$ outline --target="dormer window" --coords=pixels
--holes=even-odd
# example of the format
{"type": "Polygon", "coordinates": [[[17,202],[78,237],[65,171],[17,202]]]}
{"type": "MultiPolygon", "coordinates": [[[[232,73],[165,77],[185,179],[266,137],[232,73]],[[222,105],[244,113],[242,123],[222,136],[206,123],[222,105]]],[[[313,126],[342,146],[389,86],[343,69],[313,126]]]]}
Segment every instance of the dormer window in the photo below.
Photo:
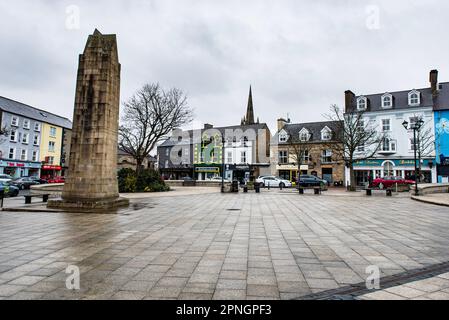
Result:
{"type": "Polygon", "coordinates": [[[357,99],[357,110],[366,110],[367,108],[367,98],[362,96],[357,99]]]}
{"type": "Polygon", "coordinates": [[[386,94],[382,96],[382,108],[386,109],[394,107],[393,106],[393,96],[390,94],[386,94]]]}
{"type": "Polygon", "coordinates": [[[288,134],[284,131],[281,131],[279,134],[279,141],[280,143],[284,143],[287,142],[288,138],[288,134]]]}
{"type": "Polygon", "coordinates": [[[420,99],[420,93],[418,91],[414,90],[410,92],[408,96],[409,104],[409,106],[419,106],[421,102],[420,99]]]}
{"type": "Polygon", "coordinates": [[[327,127],[325,127],[321,132],[321,139],[324,141],[330,141],[332,138],[332,131],[327,127]]]}
{"type": "Polygon", "coordinates": [[[308,130],[304,128],[300,131],[299,136],[300,141],[304,142],[309,141],[310,137],[310,134],[308,130]]]}

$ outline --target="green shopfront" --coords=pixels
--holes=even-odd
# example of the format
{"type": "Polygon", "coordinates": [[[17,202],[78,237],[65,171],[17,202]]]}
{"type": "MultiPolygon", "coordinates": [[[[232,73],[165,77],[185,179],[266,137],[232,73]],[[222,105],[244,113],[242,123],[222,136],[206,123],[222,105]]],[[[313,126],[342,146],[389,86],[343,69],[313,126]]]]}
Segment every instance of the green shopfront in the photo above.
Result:
{"type": "MultiPolygon", "coordinates": [[[[413,159],[372,159],[355,162],[354,168],[357,184],[359,186],[364,186],[369,181],[371,176],[374,179],[389,176],[399,176],[403,178],[412,178],[415,174],[415,163],[413,159]]],[[[432,159],[423,159],[421,162],[421,171],[424,178],[423,182],[429,183],[436,182],[436,170],[435,161],[432,159]]]]}

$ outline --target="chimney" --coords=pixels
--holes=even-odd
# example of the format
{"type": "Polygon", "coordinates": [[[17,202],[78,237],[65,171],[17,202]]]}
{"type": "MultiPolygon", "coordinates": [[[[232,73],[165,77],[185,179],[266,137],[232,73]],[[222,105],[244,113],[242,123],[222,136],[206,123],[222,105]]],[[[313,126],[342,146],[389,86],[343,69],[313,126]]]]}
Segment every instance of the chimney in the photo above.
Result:
{"type": "Polygon", "coordinates": [[[282,118],[281,118],[277,120],[277,124],[278,130],[279,131],[283,129],[285,125],[289,123],[289,121],[282,118]]]}
{"type": "Polygon", "coordinates": [[[204,123],[204,129],[206,130],[213,129],[214,126],[211,124],[206,123],[205,125],[204,123]]]}
{"type": "Polygon", "coordinates": [[[431,91],[433,96],[436,96],[438,93],[438,70],[431,70],[430,73],[430,79],[429,79],[431,86],[431,91]]]}
{"type": "Polygon", "coordinates": [[[345,112],[349,112],[352,108],[353,106],[353,102],[355,98],[355,94],[352,91],[348,90],[346,91],[345,92],[345,112]]]}

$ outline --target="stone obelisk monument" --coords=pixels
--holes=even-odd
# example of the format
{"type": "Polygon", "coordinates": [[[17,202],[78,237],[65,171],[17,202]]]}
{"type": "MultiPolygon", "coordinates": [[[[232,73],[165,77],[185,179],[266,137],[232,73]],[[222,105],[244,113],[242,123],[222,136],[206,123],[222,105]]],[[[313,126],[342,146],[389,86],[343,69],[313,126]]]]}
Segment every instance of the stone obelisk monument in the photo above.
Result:
{"type": "Polygon", "coordinates": [[[70,158],[70,164],[61,200],[49,202],[48,207],[69,210],[107,210],[128,204],[128,200],[119,197],[117,177],[117,152],[120,96],[120,76],[121,66],[118,59],[117,39],[115,35],[103,35],[96,29],[93,35],[89,36],[84,52],[79,58],[79,65],[77,79],[70,158]]]}

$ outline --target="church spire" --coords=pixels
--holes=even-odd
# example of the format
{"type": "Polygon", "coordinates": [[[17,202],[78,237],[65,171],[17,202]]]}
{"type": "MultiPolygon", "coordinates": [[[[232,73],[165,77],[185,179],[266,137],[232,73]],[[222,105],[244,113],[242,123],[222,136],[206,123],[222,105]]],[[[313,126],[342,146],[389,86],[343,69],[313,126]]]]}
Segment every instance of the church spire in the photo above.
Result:
{"type": "Polygon", "coordinates": [[[255,124],[254,113],[253,101],[252,94],[252,86],[250,86],[250,90],[249,95],[248,104],[245,122],[248,126],[249,125],[255,124]]]}

